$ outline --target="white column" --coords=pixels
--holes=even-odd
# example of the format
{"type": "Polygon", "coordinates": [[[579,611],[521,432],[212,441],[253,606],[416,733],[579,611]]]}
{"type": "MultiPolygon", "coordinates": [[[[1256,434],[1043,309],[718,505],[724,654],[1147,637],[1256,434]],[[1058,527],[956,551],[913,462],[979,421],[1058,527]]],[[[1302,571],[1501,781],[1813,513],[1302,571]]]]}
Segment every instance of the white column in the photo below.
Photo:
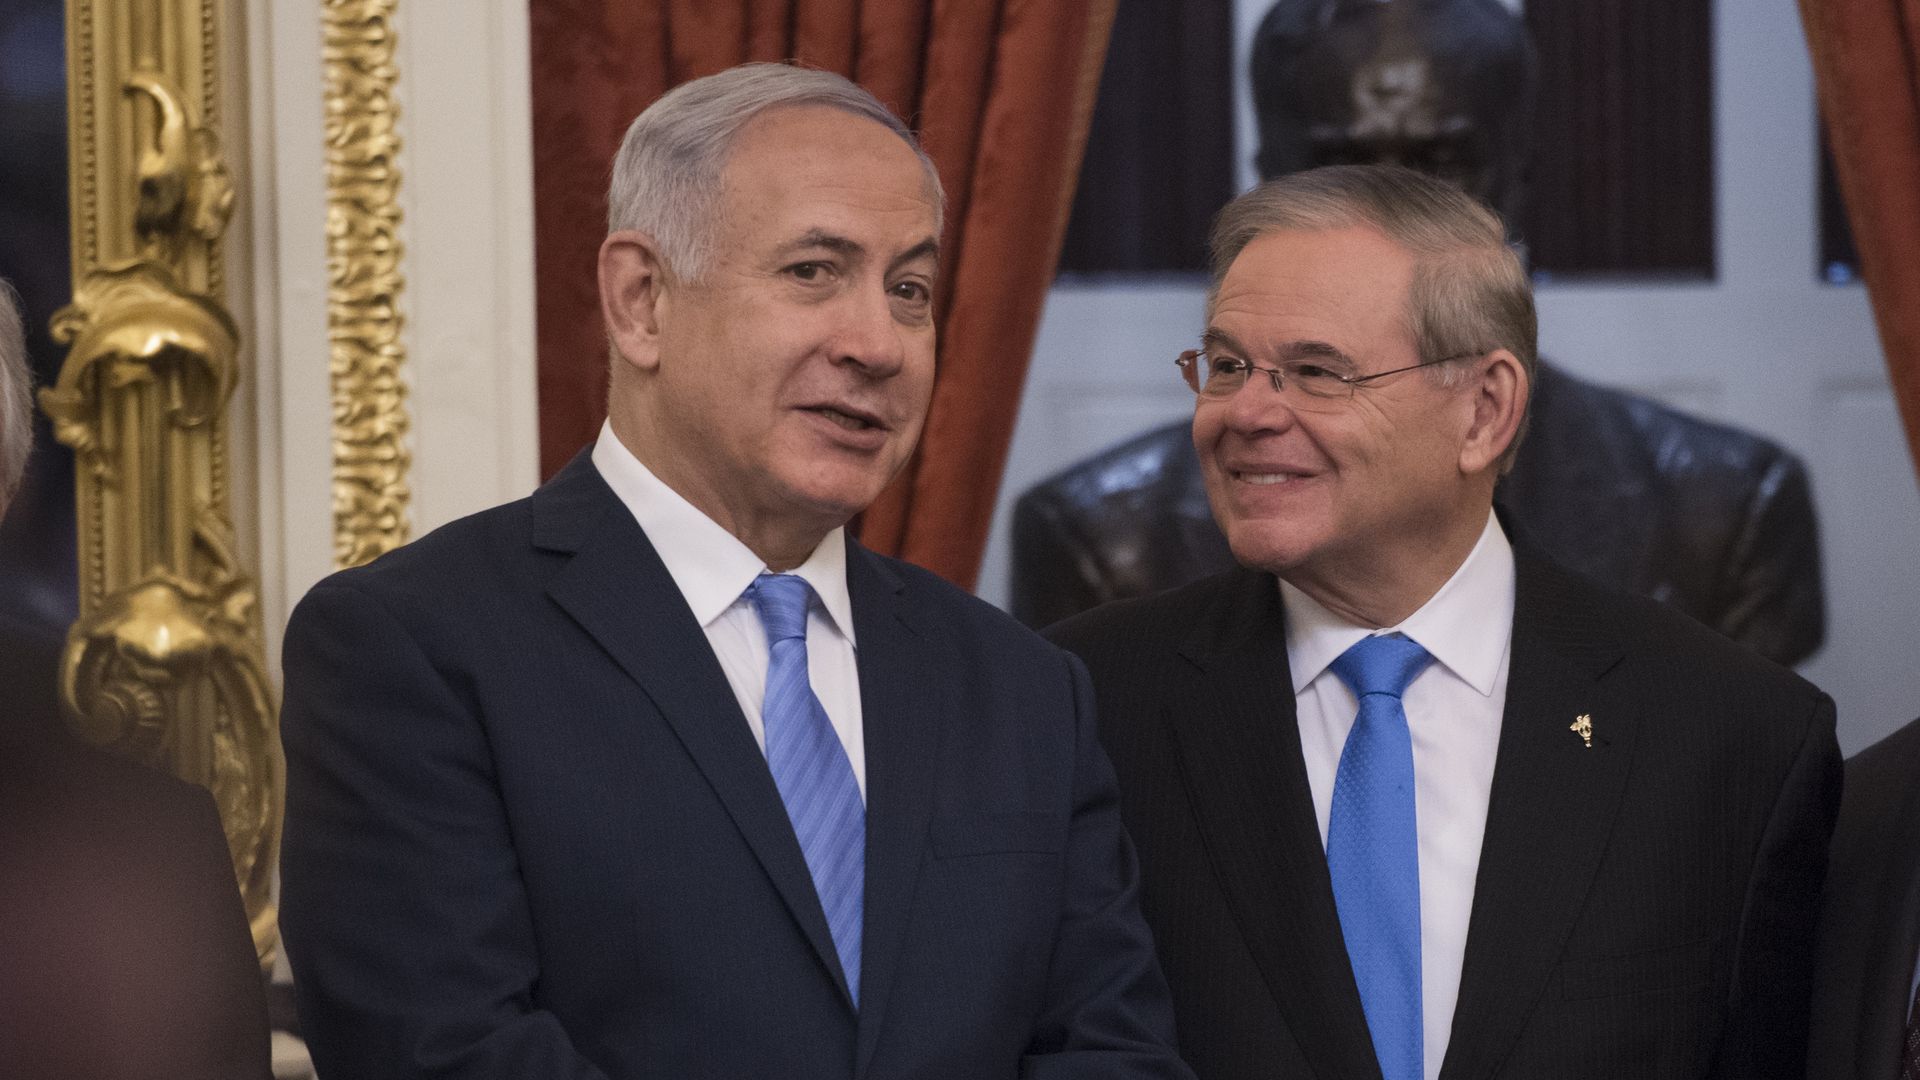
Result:
{"type": "MultiPolygon", "coordinates": [[[[534,339],[531,140],[527,10],[523,0],[399,0],[396,21],[404,289],[401,295],[411,427],[410,516],[413,537],[464,514],[526,494],[537,482],[537,414],[534,339]]],[[[321,0],[241,0],[237,31],[244,39],[249,147],[234,152],[247,227],[237,243],[251,262],[252,297],[234,301],[249,326],[257,377],[251,407],[255,415],[258,511],[257,526],[263,612],[274,671],[284,619],[307,588],[332,569],[331,448],[325,261],[326,188],[321,0]]]]}

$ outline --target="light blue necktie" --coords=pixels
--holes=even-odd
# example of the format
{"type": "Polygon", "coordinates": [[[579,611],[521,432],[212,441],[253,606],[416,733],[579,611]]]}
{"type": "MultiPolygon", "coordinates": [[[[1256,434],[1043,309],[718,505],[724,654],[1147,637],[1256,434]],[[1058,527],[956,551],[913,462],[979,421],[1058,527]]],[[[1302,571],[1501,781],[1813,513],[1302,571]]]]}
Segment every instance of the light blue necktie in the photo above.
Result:
{"type": "Polygon", "coordinates": [[[1412,746],[1402,695],[1407,686],[1433,659],[1424,648],[1406,637],[1369,636],[1334,660],[1330,668],[1359,698],[1358,714],[1340,756],[1330,811],[1327,858],[1342,931],[1377,1058],[1384,1080],[1420,1080],[1424,1075],[1423,1054],[1419,876],[1412,746]]]}
{"type": "Polygon", "coordinates": [[[865,826],[863,802],[845,749],[809,682],[806,631],[811,588],[802,577],[784,574],[761,574],[746,592],[765,626],[770,655],[762,713],[768,762],[813,880],[854,1004],[858,1005],[862,948],[865,826]]]}

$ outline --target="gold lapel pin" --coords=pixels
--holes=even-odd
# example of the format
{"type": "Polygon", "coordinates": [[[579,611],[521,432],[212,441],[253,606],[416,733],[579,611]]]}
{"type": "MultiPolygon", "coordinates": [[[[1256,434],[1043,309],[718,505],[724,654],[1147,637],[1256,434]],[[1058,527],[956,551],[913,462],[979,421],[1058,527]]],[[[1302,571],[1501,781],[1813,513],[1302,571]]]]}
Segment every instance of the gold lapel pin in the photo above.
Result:
{"type": "Polygon", "coordinates": [[[1579,735],[1582,739],[1585,748],[1592,749],[1592,737],[1593,726],[1590,714],[1582,714],[1569,726],[1569,730],[1579,735]]]}

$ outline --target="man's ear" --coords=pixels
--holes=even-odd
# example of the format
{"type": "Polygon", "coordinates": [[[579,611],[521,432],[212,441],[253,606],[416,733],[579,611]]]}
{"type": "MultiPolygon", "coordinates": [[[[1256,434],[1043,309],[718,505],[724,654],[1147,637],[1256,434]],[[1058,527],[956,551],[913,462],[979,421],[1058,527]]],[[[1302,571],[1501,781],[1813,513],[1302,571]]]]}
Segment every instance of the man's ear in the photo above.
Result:
{"type": "Polygon", "coordinates": [[[643,370],[651,370],[659,364],[660,316],[668,275],[655,242],[648,234],[633,230],[612,231],[603,241],[598,255],[598,283],[604,322],[615,354],[629,364],[643,370]]]}
{"type": "Polygon", "coordinates": [[[1512,352],[1498,348],[1482,360],[1465,389],[1472,397],[1472,420],[1460,452],[1460,467],[1463,473],[1478,474],[1495,465],[1518,435],[1531,388],[1524,366],[1512,352]]]}

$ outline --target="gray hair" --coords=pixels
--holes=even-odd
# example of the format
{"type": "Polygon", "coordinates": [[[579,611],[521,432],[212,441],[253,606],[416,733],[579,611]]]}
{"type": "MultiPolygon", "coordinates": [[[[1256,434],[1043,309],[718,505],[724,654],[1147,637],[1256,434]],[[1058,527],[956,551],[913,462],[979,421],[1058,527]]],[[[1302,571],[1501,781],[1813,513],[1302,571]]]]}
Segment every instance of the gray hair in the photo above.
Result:
{"type": "MultiPolygon", "coordinates": [[[[1217,217],[1211,235],[1211,277],[1207,305],[1209,317],[1227,271],[1248,244],[1267,234],[1289,230],[1316,231],[1361,226],[1374,228],[1412,255],[1416,261],[1407,299],[1407,321],[1421,361],[1430,362],[1506,349],[1519,358],[1532,388],[1537,375],[1537,321],[1529,279],[1498,215],[1473,197],[1448,183],[1402,167],[1383,165],[1338,165],[1306,170],[1267,181],[1229,203],[1217,217]]],[[[1526,428],[1524,415],[1521,427],[1499,463],[1502,473],[1510,467],[1526,428]]],[[[1444,364],[1428,370],[1445,386],[1457,378],[1458,368],[1444,364]]]]}
{"type": "Polygon", "coordinates": [[[20,485],[32,443],[32,389],[21,318],[12,288],[0,279],[0,517],[4,514],[20,485]]]}
{"type": "Polygon", "coordinates": [[[838,74],[786,64],[749,63],[682,84],[661,97],[632,122],[615,157],[609,195],[609,232],[632,229],[651,235],[669,271],[689,281],[703,277],[712,256],[721,175],[738,134],[758,115],[775,107],[824,106],[875,121],[901,138],[919,158],[936,202],[936,229],[944,195],[937,170],[910,129],[870,92],[838,74]]]}

